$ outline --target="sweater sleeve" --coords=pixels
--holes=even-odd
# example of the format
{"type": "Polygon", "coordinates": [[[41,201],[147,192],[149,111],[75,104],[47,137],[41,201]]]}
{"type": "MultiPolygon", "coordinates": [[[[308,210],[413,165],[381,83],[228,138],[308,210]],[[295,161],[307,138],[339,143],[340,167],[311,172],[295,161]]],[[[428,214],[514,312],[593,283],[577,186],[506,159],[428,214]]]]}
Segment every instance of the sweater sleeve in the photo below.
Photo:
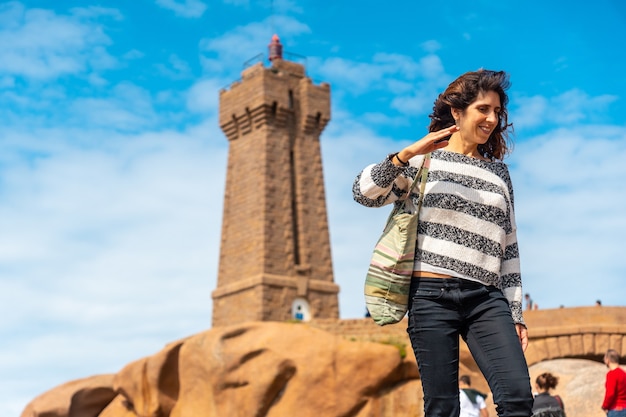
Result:
{"type": "Polygon", "coordinates": [[[520,269],[520,262],[515,230],[507,235],[507,243],[501,269],[502,286],[502,290],[508,301],[512,316],[515,323],[525,325],[522,312],[522,287],[520,269]]]}
{"type": "Polygon", "coordinates": [[[605,389],[605,395],[604,400],[602,405],[602,409],[606,410],[610,410],[614,408],[617,400],[617,385],[615,375],[612,371],[609,371],[606,376],[605,389]]]}
{"type": "Polygon", "coordinates": [[[507,183],[509,199],[509,230],[507,230],[505,241],[506,245],[501,267],[502,290],[508,301],[514,322],[525,326],[522,310],[522,304],[523,300],[520,261],[517,237],[517,230],[515,218],[513,190],[511,180],[506,169],[505,182],[507,183]]]}
{"type": "Polygon", "coordinates": [[[354,181],[353,186],[353,197],[355,201],[364,206],[369,207],[380,207],[397,201],[405,195],[417,173],[418,168],[413,165],[417,158],[411,159],[409,167],[399,167],[393,164],[388,156],[384,160],[377,164],[373,164],[366,167],[360,172],[354,181]]]}

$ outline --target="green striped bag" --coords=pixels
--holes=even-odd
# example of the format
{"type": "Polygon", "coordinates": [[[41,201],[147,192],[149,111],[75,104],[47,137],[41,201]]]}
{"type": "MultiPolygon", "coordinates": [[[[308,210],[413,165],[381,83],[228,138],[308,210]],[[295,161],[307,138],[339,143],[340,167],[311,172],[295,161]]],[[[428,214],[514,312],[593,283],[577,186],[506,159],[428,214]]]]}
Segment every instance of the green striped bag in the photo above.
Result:
{"type": "Polygon", "coordinates": [[[412,213],[407,207],[408,196],[402,203],[395,206],[388,219],[382,234],[377,243],[372,255],[365,282],[365,300],[367,309],[372,319],[380,326],[396,323],[403,319],[408,309],[408,297],[413,269],[416,246],[418,219],[418,215],[424,192],[430,161],[430,154],[427,154],[421,167],[407,194],[407,197],[418,181],[420,181],[420,191],[418,207],[412,213]]]}

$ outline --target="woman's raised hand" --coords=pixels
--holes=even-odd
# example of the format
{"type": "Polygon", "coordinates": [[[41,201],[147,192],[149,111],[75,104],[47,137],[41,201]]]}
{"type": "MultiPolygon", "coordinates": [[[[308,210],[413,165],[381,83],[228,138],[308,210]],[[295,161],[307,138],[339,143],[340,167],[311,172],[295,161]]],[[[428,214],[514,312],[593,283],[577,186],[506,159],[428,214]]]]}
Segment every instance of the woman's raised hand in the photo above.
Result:
{"type": "Polygon", "coordinates": [[[428,134],[412,144],[408,146],[398,153],[398,155],[402,161],[407,161],[414,156],[419,155],[426,154],[435,150],[446,147],[448,144],[448,140],[451,135],[459,130],[458,126],[455,125],[433,132],[428,133],[428,134]]]}

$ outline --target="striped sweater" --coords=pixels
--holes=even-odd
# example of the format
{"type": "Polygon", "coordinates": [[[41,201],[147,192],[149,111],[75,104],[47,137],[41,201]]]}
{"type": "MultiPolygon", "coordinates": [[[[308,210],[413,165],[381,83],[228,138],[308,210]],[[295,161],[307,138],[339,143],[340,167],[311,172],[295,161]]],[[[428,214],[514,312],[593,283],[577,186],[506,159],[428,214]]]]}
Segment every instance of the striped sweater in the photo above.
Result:
{"type": "MultiPolygon", "coordinates": [[[[448,271],[451,275],[480,282],[500,289],[508,300],[514,322],[524,324],[522,313],[522,294],[520,266],[515,224],[513,190],[507,166],[502,162],[483,161],[460,154],[437,149],[432,154],[422,205],[419,216],[418,239],[418,249],[416,253],[416,270],[422,264],[448,271]]],[[[368,207],[379,207],[387,204],[396,203],[405,196],[425,157],[421,155],[410,159],[408,167],[399,167],[393,164],[388,157],[380,163],[367,166],[356,178],[353,187],[353,198],[359,203],[368,207]]],[[[417,205],[419,188],[416,184],[410,195],[412,202],[417,205]]]]}

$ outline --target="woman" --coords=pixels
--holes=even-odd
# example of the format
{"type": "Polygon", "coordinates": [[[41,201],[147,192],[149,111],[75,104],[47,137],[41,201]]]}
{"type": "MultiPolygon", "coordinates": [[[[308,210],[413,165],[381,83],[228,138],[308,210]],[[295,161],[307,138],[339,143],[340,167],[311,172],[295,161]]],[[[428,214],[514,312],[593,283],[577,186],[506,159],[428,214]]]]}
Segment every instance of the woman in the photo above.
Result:
{"type": "MultiPolygon", "coordinates": [[[[428,135],[397,152],[388,155],[382,162],[368,166],[357,176],[353,189],[354,200],[367,207],[378,207],[407,198],[407,190],[421,167],[425,154],[432,153],[420,214],[416,255],[410,293],[408,331],[417,360],[423,386],[425,417],[459,415],[458,371],[459,367],[459,335],[463,337],[490,386],[499,416],[530,416],[533,400],[524,352],[528,342],[527,331],[522,315],[522,292],[513,203],[513,191],[507,167],[502,161],[507,151],[508,118],[507,103],[508,75],[503,72],[481,70],[460,75],[435,101],[428,135]]],[[[419,191],[413,189],[409,198],[418,206],[419,191]]]]}
{"type": "Polygon", "coordinates": [[[541,374],[536,378],[535,385],[537,392],[537,394],[534,399],[533,411],[534,415],[538,415],[542,410],[551,409],[555,410],[559,409],[564,411],[564,406],[560,396],[552,396],[549,391],[557,387],[558,382],[558,378],[550,373],[546,372],[541,374]]]}

